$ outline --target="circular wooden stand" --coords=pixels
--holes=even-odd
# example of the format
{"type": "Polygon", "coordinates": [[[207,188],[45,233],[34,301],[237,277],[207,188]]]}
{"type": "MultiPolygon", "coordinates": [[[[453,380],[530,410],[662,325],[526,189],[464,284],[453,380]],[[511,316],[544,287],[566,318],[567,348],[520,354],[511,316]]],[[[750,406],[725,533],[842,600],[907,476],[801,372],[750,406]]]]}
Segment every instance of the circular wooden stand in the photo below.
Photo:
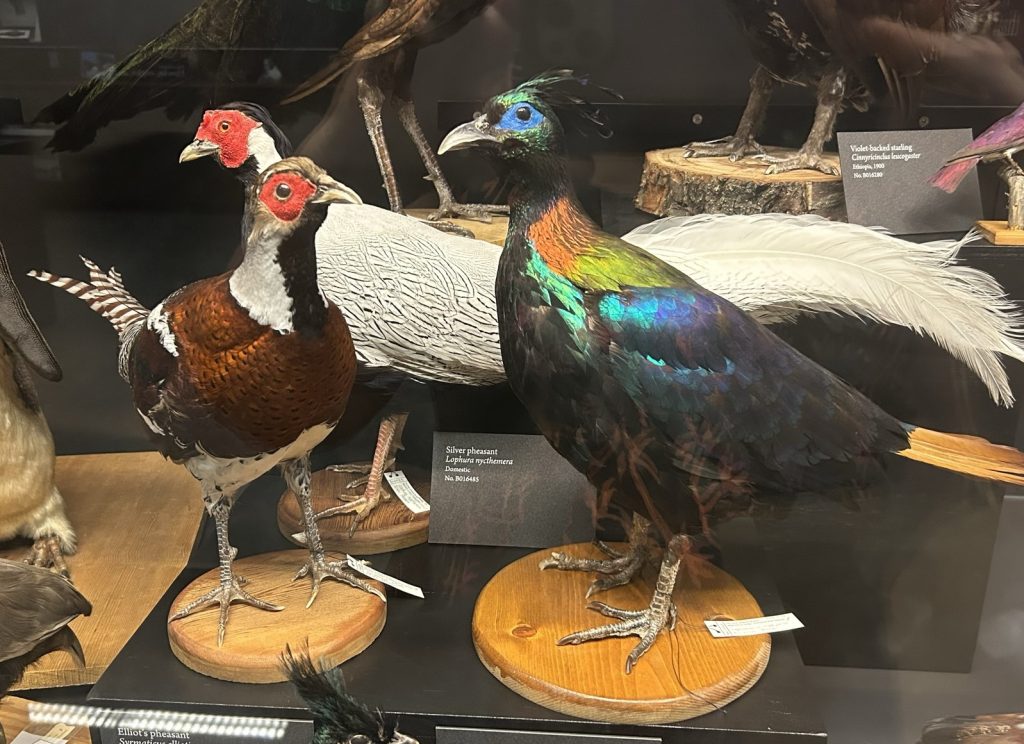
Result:
{"type": "MultiPolygon", "coordinates": [[[[393,494],[385,479],[384,488],[392,497],[388,500],[382,500],[369,516],[349,538],[349,532],[355,517],[350,514],[341,514],[318,522],[322,540],[326,548],[356,555],[371,555],[393,551],[427,542],[429,512],[414,514],[393,494]]],[[[362,475],[330,471],[325,469],[315,472],[310,479],[314,511],[318,512],[344,504],[337,495],[346,493],[348,484],[362,475]]],[[[277,512],[278,525],[283,535],[296,544],[301,544],[292,536],[303,531],[300,507],[291,490],[286,490],[279,501],[277,512]]],[[[404,473],[421,497],[429,503],[430,487],[430,475],[416,468],[403,468],[404,473]]]]}
{"type": "MultiPolygon", "coordinates": [[[[706,619],[741,619],[763,616],[758,603],[736,579],[712,565],[698,585],[681,571],[675,597],[680,619],[674,631],[665,631],[628,676],[624,671],[627,656],[639,640],[636,636],[594,641],[576,646],[556,646],[556,641],[569,633],[615,621],[586,608],[585,594],[594,576],[590,574],[538,569],[538,563],[552,551],[545,550],[526,556],[504,568],[485,587],[477,600],[472,623],[474,643],[482,663],[506,686],[531,701],[555,711],[584,718],[615,723],[656,724],[685,720],[717,709],[741,696],[755,684],[767,666],[772,644],[768,635],[728,639],[714,639],[702,622],[706,619]]],[[[645,578],[594,597],[621,610],[646,608],[653,592],[654,571],[645,571],[645,578]]],[[[574,556],[603,557],[592,545],[583,544],[554,548],[574,556]]]]}
{"type": "Polygon", "coordinates": [[[1018,229],[1012,229],[1007,221],[993,221],[981,220],[976,223],[977,228],[979,229],[985,239],[994,245],[1001,246],[1007,246],[1024,247],[1024,230],[1018,229]]]}
{"type": "MultiPolygon", "coordinates": [[[[295,651],[308,649],[312,659],[324,659],[328,667],[334,667],[362,652],[378,637],[386,622],[386,604],[375,596],[331,579],[322,582],[316,601],[306,610],[312,584],[308,578],[292,581],[308,554],[304,551],[294,550],[259,555],[237,561],[234,565],[236,576],[247,578],[244,588],[258,598],[285,607],[281,612],[268,612],[243,604],[232,604],[223,647],[217,645],[219,608],[214,606],[168,624],[168,635],[172,652],[184,665],[201,674],[223,680],[248,683],[275,683],[287,679],[281,668],[281,656],[288,644],[295,651]]],[[[218,581],[218,571],[214,569],[199,577],[181,592],[172,605],[169,618],[184,605],[214,588],[218,581]]]]}
{"type": "MultiPolygon", "coordinates": [[[[640,186],[635,202],[637,209],[659,216],[711,213],[722,214],[762,214],[766,213],[817,214],[830,219],[846,221],[846,212],[842,178],[805,169],[776,175],[766,175],[767,162],[751,157],[733,163],[726,157],[688,158],[684,156],[685,147],[647,152],[640,186]]],[[[797,155],[797,150],[770,147],[765,149],[770,156],[782,158],[797,155]]],[[[833,154],[825,154],[825,159],[839,168],[839,157],[833,154]]]]}

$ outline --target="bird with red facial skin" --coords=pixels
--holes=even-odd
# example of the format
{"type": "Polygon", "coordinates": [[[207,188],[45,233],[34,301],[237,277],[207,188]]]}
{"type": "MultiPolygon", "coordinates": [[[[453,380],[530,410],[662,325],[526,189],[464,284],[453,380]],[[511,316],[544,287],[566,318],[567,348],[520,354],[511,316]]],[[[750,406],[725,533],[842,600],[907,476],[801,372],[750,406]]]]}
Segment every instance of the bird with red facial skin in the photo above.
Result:
{"type": "Polygon", "coordinates": [[[245,217],[245,255],[240,265],[229,273],[189,284],[149,311],[128,293],[115,269],[105,273],[86,260],[91,275],[87,283],[36,271],[31,276],[70,292],[108,319],[120,334],[119,370],[132,387],[135,406],[164,456],[184,465],[201,484],[204,504],[216,523],[220,565],[220,586],[175,613],[172,622],[212,605],[219,606],[219,643],[223,643],[231,603],[240,602],[268,611],[281,609],[247,592],[231,568],[236,552],[229,541],[228,522],[233,504],[248,484],[277,466],[302,506],[309,557],[296,576],[312,578],[311,604],[323,580],[331,578],[385,599],[377,589],[357,576],[345,563],[327,560],[312,511],[309,481],[309,452],[331,432],[343,415],[357,370],[351,334],[341,311],[324,297],[317,280],[314,237],[332,203],[359,202],[359,197],[306,158],[290,158],[269,167],[248,190],[245,217]]]}
{"type": "Polygon", "coordinates": [[[1022,169],[1014,159],[1014,155],[1024,149],[1024,102],[1013,113],[1000,120],[976,138],[973,142],[950,157],[942,168],[931,178],[930,184],[950,193],[954,192],[966,176],[978,163],[1005,162],[1013,172],[1021,173],[1022,169]]]}

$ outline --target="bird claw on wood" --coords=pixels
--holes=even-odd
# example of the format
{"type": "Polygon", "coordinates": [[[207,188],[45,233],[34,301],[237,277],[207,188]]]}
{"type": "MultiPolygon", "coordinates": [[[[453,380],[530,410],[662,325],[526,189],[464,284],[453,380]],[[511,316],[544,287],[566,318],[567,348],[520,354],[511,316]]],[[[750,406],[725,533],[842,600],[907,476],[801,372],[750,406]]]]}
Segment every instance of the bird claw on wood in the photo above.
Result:
{"type": "Polygon", "coordinates": [[[820,154],[816,155],[802,152],[795,156],[788,158],[777,158],[763,154],[758,158],[770,164],[765,171],[765,175],[776,175],[801,170],[810,170],[817,171],[830,176],[841,176],[840,170],[832,164],[825,160],[820,154]]]}
{"type": "Polygon", "coordinates": [[[590,602],[587,608],[620,621],[614,623],[573,633],[558,640],[557,645],[576,645],[596,640],[619,637],[638,636],[641,640],[628,656],[624,669],[629,675],[639,660],[653,645],[662,629],[674,630],[678,620],[678,612],[674,604],[668,603],[665,610],[658,611],[653,601],[652,606],[642,610],[625,610],[613,607],[601,602],[590,602]]]}
{"type": "Polygon", "coordinates": [[[553,552],[549,557],[542,560],[539,565],[541,570],[551,569],[599,573],[605,575],[595,579],[586,593],[588,599],[595,594],[630,583],[642,569],[646,558],[646,550],[629,548],[626,552],[621,553],[600,541],[595,541],[595,546],[609,558],[605,559],[578,558],[559,552],[553,552]]]}
{"type": "Polygon", "coordinates": [[[438,209],[428,216],[428,222],[435,222],[449,218],[461,218],[488,224],[492,222],[493,215],[509,215],[509,209],[508,205],[486,204],[464,204],[453,201],[441,203],[438,209]]]}
{"type": "Polygon", "coordinates": [[[307,576],[312,579],[312,592],[305,608],[311,607],[317,596],[323,580],[332,578],[340,582],[377,596],[381,601],[386,603],[386,598],[384,594],[366,580],[362,578],[343,561],[331,562],[326,561],[323,556],[311,556],[299,570],[294,580],[298,580],[307,576]]]}
{"type": "Polygon", "coordinates": [[[38,538],[33,545],[29,557],[24,561],[30,565],[52,570],[65,578],[70,578],[70,573],[64,558],[64,551],[59,537],[53,535],[38,538]]]}
{"type": "Polygon", "coordinates": [[[259,599],[245,591],[240,587],[248,581],[240,577],[231,576],[230,580],[222,583],[216,588],[189,603],[170,618],[168,622],[173,622],[191,615],[207,607],[215,605],[219,605],[218,640],[218,647],[223,645],[231,604],[238,602],[249,605],[261,610],[275,612],[282,611],[283,607],[259,599]]]}
{"type": "Polygon", "coordinates": [[[720,157],[728,157],[730,161],[736,162],[750,156],[762,156],[766,154],[765,148],[752,138],[742,138],[734,136],[730,136],[706,142],[693,142],[683,148],[683,155],[687,158],[720,157]]]}

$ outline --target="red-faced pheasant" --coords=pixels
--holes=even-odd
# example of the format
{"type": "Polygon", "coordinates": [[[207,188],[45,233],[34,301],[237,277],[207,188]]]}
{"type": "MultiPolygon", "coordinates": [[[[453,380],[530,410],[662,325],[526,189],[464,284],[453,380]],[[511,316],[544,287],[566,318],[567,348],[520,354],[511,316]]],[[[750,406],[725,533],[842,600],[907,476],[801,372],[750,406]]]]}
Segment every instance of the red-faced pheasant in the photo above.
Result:
{"type": "Polygon", "coordinates": [[[132,387],[136,408],[165,456],[184,465],[200,482],[205,505],[216,522],[221,573],[219,587],[179,611],[172,621],[211,605],[220,605],[219,639],[222,643],[231,602],[243,602],[267,611],[279,609],[245,591],[231,569],[236,552],[228,538],[229,512],[245,486],[277,465],[302,506],[309,557],[297,576],[312,578],[311,604],[323,579],[332,578],[385,598],[342,563],[327,561],[312,511],[309,489],[309,452],[329,434],[344,413],[357,368],[352,339],[341,311],[324,297],[317,280],[314,237],[332,203],[359,202],[359,197],[306,158],[290,158],[267,169],[248,191],[245,219],[246,240],[244,261],[230,273],[193,283],[171,295],[150,312],[126,291],[116,270],[104,273],[89,261],[90,281],[81,282],[38,271],[32,275],[80,298],[110,321],[120,335],[119,371],[132,387]]]}

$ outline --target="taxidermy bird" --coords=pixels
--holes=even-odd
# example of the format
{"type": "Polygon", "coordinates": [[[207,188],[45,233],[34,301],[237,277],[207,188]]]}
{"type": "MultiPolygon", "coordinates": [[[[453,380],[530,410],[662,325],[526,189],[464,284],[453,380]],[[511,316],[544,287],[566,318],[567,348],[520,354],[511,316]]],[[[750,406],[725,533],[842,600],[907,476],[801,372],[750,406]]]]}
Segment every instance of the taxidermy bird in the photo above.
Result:
{"type": "Polygon", "coordinates": [[[629,553],[596,563],[555,554],[542,566],[604,572],[598,590],[629,582],[642,564],[649,519],[667,544],[655,593],[647,610],[627,611],[596,602],[592,608],[616,620],[611,624],[568,635],[562,645],[635,634],[641,640],[627,658],[627,673],[676,617],[672,594],[682,559],[694,551],[691,535],[709,531],[709,519],[749,509],[753,492],[789,493],[847,483],[889,453],[958,472],[1007,483],[1024,484],[1024,453],[974,437],[932,431],[896,420],[850,386],[782,341],[740,308],[647,251],[603,231],[583,212],[569,177],[563,130],[553,107],[561,104],[593,121],[598,116],[587,102],[566,92],[567,72],[545,74],[488,101],[482,115],[448,133],[439,150],[484,149],[506,170],[512,184],[510,228],[498,268],[496,294],[502,355],[509,383],[549,442],[607,498],[637,513],[629,553]]]}
{"type": "MultiPolygon", "coordinates": [[[[1024,360],[1020,325],[1001,288],[988,274],[954,264],[957,244],[917,245],[862,227],[811,216],[770,215],[740,216],[707,215],[695,218],[667,218],[645,225],[626,236],[768,323],[790,320],[805,312],[843,313],[879,322],[902,325],[929,336],[971,367],[987,385],[994,399],[1009,406],[1014,399],[999,354],[1024,360]]],[[[326,296],[345,310],[361,365],[360,381],[370,389],[405,379],[479,386],[505,382],[498,339],[494,283],[501,250],[489,243],[441,233],[414,220],[367,205],[344,204],[330,207],[316,238],[319,280],[326,296]]],[[[179,155],[182,162],[210,156],[248,185],[292,148],[286,135],[276,126],[265,109],[253,103],[233,103],[205,112],[194,139],[179,155]]],[[[341,465],[335,468],[347,472],[370,471],[352,484],[363,494],[320,516],[356,512],[353,529],[369,515],[386,493],[382,474],[395,463],[406,415],[401,411],[383,419],[371,466],[341,465]]]]}
{"type": "Polygon", "coordinates": [[[317,280],[314,235],[326,217],[328,204],[359,201],[359,197],[306,158],[290,158],[267,169],[249,191],[244,219],[245,254],[240,266],[227,274],[193,283],[171,295],[150,312],[128,293],[116,271],[104,273],[88,260],[89,282],[81,282],[36,271],[32,275],[81,299],[110,321],[120,335],[119,369],[132,388],[135,406],[165,456],[184,465],[201,484],[204,502],[216,525],[221,573],[218,587],[175,613],[171,622],[212,605],[219,606],[219,643],[223,642],[231,602],[242,602],[266,611],[281,609],[248,593],[231,568],[237,551],[229,544],[228,519],[234,502],[249,483],[277,466],[302,507],[309,558],[296,576],[312,578],[311,605],[323,580],[332,578],[385,599],[377,589],[357,576],[344,562],[327,561],[313,515],[309,486],[309,452],[329,434],[343,414],[356,372],[356,361],[349,329],[338,307],[324,298],[317,280]]]}
{"type": "Polygon", "coordinates": [[[965,177],[980,162],[1003,162],[1015,173],[1022,173],[1021,167],[1014,159],[1015,154],[1024,149],[1024,103],[1016,111],[1000,120],[976,138],[973,142],[950,157],[945,166],[932,177],[930,184],[950,193],[954,192],[965,177]]]}
{"type": "Polygon", "coordinates": [[[55,482],[55,454],[52,436],[40,406],[32,377],[33,372],[50,381],[60,381],[62,373],[58,363],[28,310],[13,280],[2,246],[0,246],[0,541],[20,536],[35,540],[29,561],[36,565],[53,568],[67,575],[64,556],[75,552],[76,535],[65,513],[64,502],[55,482]]]}
{"type": "MultiPolygon", "coordinates": [[[[263,58],[279,58],[293,36],[305,46],[317,39],[321,48],[336,44],[337,54],[287,98],[296,101],[328,85],[350,70],[356,75],[359,101],[393,211],[402,211],[403,205],[383,130],[382,111],[385,104],[393,104],[403,126],[417,149],[441,203],[430,219],[459,216],[489,221],[489,212],[504,210],[501,206],[457,204],[419,121],[412,99],[411,83],[418,50],[450,37],[481,12],[492,0],[206,0],[161,36],[144,45],[120,63],[46,107],[36,120],[60,125],[50,145],[57,150],[77,150],[92,142],[98,129],[114,120],[131,118],[144,111],[163,108],[171,118],[183,118],[198,108],[254,85],[263,71],[263,58]]],[[[285,90],[271,86],[260,101],[269,105],[281,101],[285,90]]]]}
{"type": "Polygon", "coordinates": [[[397,717],[385,714],[378,710],[372,710],[348,693],[340,669],[326,669],[316,666],[309,657],[304,655],[294,656],[289,649],[284,656],[284,664],[288,677],[314,715],[314,736],[311,744],[418,744],[417,740],[399,732],[397,717]]]}
{"type": "Polygon", "coordinates": [[[846,104],[865,111],[872,100],[890,93],[905,113],[918,105],[924,72],[933,60],[936,50],[919,46],[900,27],[946,33],[978,33],[993,21],[992,0],[758,0],[729,0],[728,4],[740,26],[758,66],[752,78],[750,96],[736,133],[724,139],[688,145],[689,157],[727,156],[734,161],[753,154],[771,163],[766,172],[771,174],[809,168],[837,176],[839,171],[821,156],[825,145],[832,137],[836,119],[846,104]],[[813,127],[797,156],[783,159],[769,158],[757,140],[773,92],[779,83],[811,88],[818,98],[813,127]]]}
{"type": "MultiPolygon", "coordinates": [[[[67,579],[51,571],[22,563],[0,559],[0,634],[0,698],[4,697],[11,687],[20,680],[25,669],[47,654],[60,650],[67,651],[82,667],[86,662],[78,639],[69,625],[78,616],[91,614],[92,606],[67,579]]],[[[0,741],[4,740],[3,728],[0,724],[0,741]]]]}
{"type": "Polygon", "coordinates": [[[1008,713],[1006,714],[988,714],[973,716],[955,716],[934,720],[925,725],[919,744],[1024,744],[1024,713],[1008,713]]]}

